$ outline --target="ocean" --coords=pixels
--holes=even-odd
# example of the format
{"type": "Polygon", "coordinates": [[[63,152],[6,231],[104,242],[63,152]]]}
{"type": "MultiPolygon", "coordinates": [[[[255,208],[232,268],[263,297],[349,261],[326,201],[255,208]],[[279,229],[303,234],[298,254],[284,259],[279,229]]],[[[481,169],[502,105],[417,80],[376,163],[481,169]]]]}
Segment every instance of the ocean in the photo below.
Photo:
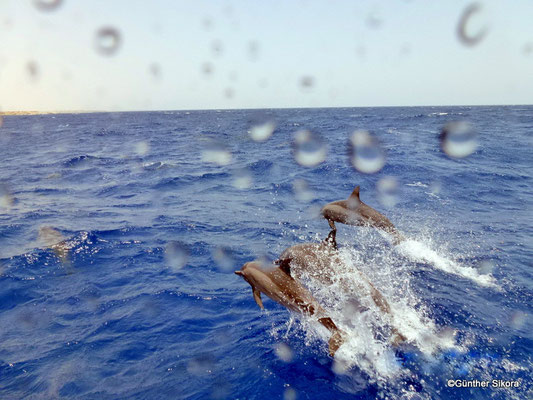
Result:
{"type": "Polygon", "coordinates": [[[533,209],[533,106],[449,107],[419,107],[176,111],[4,116],[0,136],[0,399],[524,399],[532,397],[533,209]],[[395,245],[388,235],[375,229],[337,224],[337,240],[343,261],[337,272],[343,286],[303,282],[348,336],[333,360],[327,353],[328,332],[313,319],[292,313],[263,295],[264,312],[255,304],[249,284],[232,272],[253,259],[275,260],[285,248],[299,243],[320,242],[330,230],[318,212],[325,203],[346,198],[359,185],[361,200],[386,215],[407,239],[395,245]],[[438,135],[453,121],[468,122],[469,136],[457,145],[465,151],[447,155],[438,135]],[[392,316],[383,316],[357,288],[362,273],[387,298],[392,316]],[[404,344],[392,345],[386,332],[392,325],[408,339],[404,344]],[[474,381],[490,383],[489,387],[456,387],[474,381]],[[358,143],[351,134],[356,130],[366,130],[358,143]]]}

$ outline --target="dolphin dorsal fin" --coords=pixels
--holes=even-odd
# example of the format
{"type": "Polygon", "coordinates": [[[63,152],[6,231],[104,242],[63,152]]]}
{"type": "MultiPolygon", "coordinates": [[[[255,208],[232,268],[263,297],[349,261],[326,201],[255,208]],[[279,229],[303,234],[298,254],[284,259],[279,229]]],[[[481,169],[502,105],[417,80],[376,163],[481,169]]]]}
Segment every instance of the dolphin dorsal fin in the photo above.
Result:
{"type": "Polygon", "coordinates": [[[279,266],[279,268],[283,271],[289,276],[291,276],[290,262],[292,261],[292,258],[285,258],[287,259],[278,260],[279,266]]]}
{"type": "Polygon", "coordinates": [[[350,199],[358,199],[356,200],[360,201],[360,196],[359,198],[360,192],[360,186],[357,186],[353,191],[349,198],[350,199]]]}

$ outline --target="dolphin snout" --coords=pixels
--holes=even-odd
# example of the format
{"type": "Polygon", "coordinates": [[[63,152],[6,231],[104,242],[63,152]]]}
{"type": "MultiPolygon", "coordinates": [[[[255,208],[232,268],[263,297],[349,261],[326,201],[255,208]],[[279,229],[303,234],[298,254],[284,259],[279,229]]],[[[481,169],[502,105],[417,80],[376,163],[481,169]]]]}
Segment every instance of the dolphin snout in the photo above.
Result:
{"type": "Polygon", "coordinates": [[[233,272],[237,275],[241,275],[242,277],[243,273],[241,270],[237,270],[233,272]]]}

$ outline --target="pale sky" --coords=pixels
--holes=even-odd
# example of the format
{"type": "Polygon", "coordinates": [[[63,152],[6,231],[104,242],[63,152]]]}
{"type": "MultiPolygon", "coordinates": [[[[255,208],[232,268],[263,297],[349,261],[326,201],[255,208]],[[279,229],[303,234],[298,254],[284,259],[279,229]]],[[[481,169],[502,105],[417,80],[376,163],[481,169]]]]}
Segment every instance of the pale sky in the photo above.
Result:
{"type": "Polygon", "coordinates": [[[487,34],[473,47],[460,42],[456,27],[471,1],[448,0],[444,1],[245,0],[241,1],[207,0],[182,1],[172,0],[63,0],[56,10],[42,11],[30,0],[0,0],[0,110],[133,110],[369,106],[533,104],[533,0],[480,1],[481,9],[470,16],[464,29],[471,36],[486,28],[487,34]],[[122,43],[113,55],[104,55],[96,50],[96,32],[103,27],[114,27],[120,34],[122,43]]]}

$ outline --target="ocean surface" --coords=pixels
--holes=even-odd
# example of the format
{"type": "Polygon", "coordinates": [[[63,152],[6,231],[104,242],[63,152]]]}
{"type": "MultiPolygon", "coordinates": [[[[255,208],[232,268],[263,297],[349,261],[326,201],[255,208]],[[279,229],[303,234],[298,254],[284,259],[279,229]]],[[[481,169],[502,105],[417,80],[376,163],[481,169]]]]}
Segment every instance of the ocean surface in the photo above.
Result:
{"type": "Polygon", "coordinates": [[[192,111],[5,116],[0,133],[0,399],[532,399],[533,304],[533,106],[496,106],[192,111]],[[347,198],[357,184],[361,186],[361,200],[385,214],[408,239],[397,245],[377,229],[338,225],[337,241],[344,261],[337,271],[343,287],[303,281],[348,337],[333,360],[327,353],[328,332],[314,320],[292,313],[263,295],[264,312],[254,302],[250,285],[232,272],[253,259],[275,260],[284,249],[295,244],[323,240],[330,230],[317,211],[327,202],[347,198]],[[450,121],[467,121],[477,134],[477,147],[465,158],[452,158],[443,152],[438,133],[450,121]],[[350,163],[349,137],[356,128],[371,131],[374,148],[363,154],[379,172],[363,173],[350,163]],[[357,286],[363,273],[390,302],[392,316],[383,316],[357,286]],[[448,380],[490,380],[519,381],[518,388],[449,388],[448,380]],[[306,128],[315,134],[311,143],[295,144],[295,132],[306,128]],[[393,347],[387,333],[394,326],[408,341],[393,347]]]}

